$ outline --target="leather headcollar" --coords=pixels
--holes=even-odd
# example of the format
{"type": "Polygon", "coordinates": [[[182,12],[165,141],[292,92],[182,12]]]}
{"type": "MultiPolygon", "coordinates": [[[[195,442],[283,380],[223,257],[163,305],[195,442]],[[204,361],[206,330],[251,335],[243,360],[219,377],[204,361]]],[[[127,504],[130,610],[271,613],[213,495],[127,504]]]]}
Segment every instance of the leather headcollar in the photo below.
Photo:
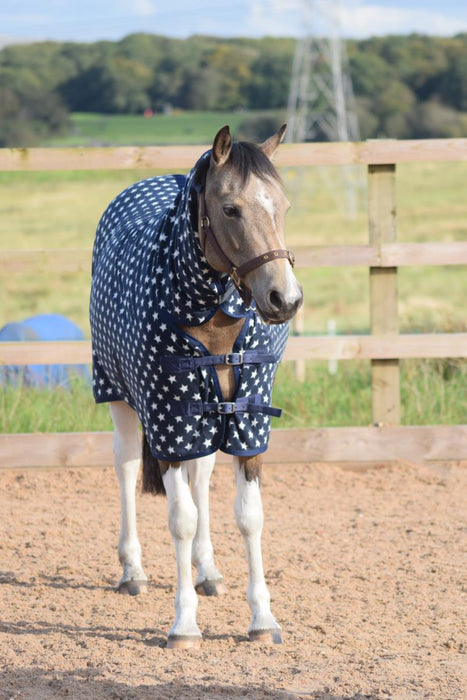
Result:
{"type": "Polygon", "coordinates": [[[295,259],[293,252],[286,249],[274,249],[266,252],[246,262],[239,266],[236,266],[225,253],[219,243],[211,227],[210,220],[206,211],[205,190],[204,186],[200,189],[198,198],[199,208],[199,230],[202,235],[201,242],[203,252],[206,256],[206,247],[208,241],[214,249],[222,267],[219,271],[225,272],[229,275],[243,300],[248,306],[251,304],[252,298],[251,290],[247,287],[243,281],[243,276],[249,272],[271,261],[282,258],[288,259],[292,267],[294,267],[295,259]]]}

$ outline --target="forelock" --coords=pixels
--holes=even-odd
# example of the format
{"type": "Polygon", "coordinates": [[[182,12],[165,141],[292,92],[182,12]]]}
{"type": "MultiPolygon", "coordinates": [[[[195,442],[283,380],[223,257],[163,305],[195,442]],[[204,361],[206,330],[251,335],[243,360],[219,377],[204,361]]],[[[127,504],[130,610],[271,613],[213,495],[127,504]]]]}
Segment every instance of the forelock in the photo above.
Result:
{"type": "Polygon", "coordinates": [[[251,175],[258,177],[262,181],[274,180],[281,183],[281,177],[269,158],[255,143],[241,141],[233,143],[228,163],[236,175],[240,178],[243,187],[251,175]]]}

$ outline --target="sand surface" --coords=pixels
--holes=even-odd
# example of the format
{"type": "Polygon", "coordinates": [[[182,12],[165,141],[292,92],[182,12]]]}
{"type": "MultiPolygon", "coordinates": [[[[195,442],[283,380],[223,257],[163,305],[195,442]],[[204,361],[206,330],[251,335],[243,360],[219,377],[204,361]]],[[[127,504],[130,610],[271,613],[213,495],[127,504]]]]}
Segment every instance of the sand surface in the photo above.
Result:
{"type": "Polygon", "coordinates": [[[166,500],[138,494],[139,531],[150,588],[148,595],[135,597],[116,595],[114,588],[121,574],[116,551],[119,523],[119,494],[112,468],[0,472],[0,698],[241,698],[429,698],[453,700],[466,697],[463,580],[465,573],[466,469],[457,464],[434,467],[405,464],[356,473],[327,465],[267,466],[263,481],[265,528],[263,538],[264,563],[274,614],[283,627],[284,644],[272,646],[248,643],[249,610],[246,601],[246,561],[233,514],[234,488],[230,467],[217,466],[212,483],[212,530],[218,568],[223,572],[229,594],[218,598],[199,598],[198,623],[205,637],[200,650],[165,650],[166,635],[172,623],[176,564],[166,521],[166,500]]]}

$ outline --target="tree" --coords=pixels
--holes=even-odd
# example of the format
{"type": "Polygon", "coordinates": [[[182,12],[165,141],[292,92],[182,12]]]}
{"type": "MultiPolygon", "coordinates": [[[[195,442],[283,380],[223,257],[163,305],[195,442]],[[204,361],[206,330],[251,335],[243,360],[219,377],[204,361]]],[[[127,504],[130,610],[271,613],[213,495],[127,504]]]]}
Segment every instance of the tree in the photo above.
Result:
{"type": "Polygon", "coordinates": [[[442,101],[461,111],[467,111],[467,55],[455,57],[455,60],[451,59],[448,69],[441,75],[439,83],[439,96],[442,101]]]}
{"type": "Polygon", "coordinates": [[[393,72],[390,66],[382,57],[377,54],[372,54],[357,46],[357,49],[349,53],[349,63],[353,89],[356,96],[374,98],[379,92],[393,77],[393,72]]]}
{"type": "Polygon", "coordinates": [[[420,104],[416,107],[411,118],[412,132],[415,138],[449,138],[464,137],[467,133],[467,115],[434,100],[420,104]]]}
{"type": "Polygon", "coordinates": [[[283,108],[287,106],[292,69],[294,47],[290,40],[278,46],[270,40],[264,40],[251,67],[251,77],[247,85],[248,105],[250,109],[268,109],[283,108]]]}
{"type": "Polygon", "coordinates": [[[61,94],[71,110],[110,113],[135,113],[143,111],[150,103],[149,90],[152,78],[152,72],[139,62],[117,56],[112,58],[106,58],[101,60],[62,85],[60,89],[61,94]]]}
{"type": "Polygon", "coordinates": [[[62,132],[69,124],[68,114],[56,94],[43,92],[38,89],[31,90],[26,94],[19,94],[9,87],[0,85],[0,147],[17,147],[32,146],[45,137],[62,132]]]}
{"type": "MultiPolygon", "coordinates": [[[[161,109],[168,103],[180,108],[201,110],[266,109],[284,109],[287,103],[295,43],[293,39],[276,38],[250,39],[193,36],[185,40],[140,33],[130,35],[117,42],[103,41],[87,44],[68,42],[39,42],[27,45],[9,46],[0,51],[0,85],[4,103],[1,107],[3,133],[18,143],[20,138],[11,134],[21,132],[29,144],[42,131],[49,134],[53,128],[62,128],[64,121],[63,103],[69,110],[111,113],[136,113],[148,108],[161,109]],[[19,104],[10,120],[13,124],[6,126],[5,114],[19,104]]],[[[418,35],[380,37],[346,43],[362,133],[363,137],[414,137],[424,132],[433,135],[456,134],[466,126],[461,111],[467,111],[467,33],[450,38],[430,37],[418,35]]],[[[261,128],[261,124],[246,123],[245,130],[261,128]]]]}

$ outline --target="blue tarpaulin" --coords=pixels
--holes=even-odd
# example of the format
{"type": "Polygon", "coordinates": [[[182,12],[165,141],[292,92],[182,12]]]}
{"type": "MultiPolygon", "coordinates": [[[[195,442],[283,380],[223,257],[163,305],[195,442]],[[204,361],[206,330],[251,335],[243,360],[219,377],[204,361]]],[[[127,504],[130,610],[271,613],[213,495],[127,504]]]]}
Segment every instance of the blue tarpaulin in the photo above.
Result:
{"type": "MultiPolygon", "coordinates": [[[[43,341],[66,340],[82,340],[84,336],[80,328],[74,323],[65,317],[57,314],[44,314],[34,316],[19,322],[11,322],[0,328],[0,342],[13,341],[43,341]]],[[[78,375],[90,381],[89,371],[87,365],[68,365],[64,364],[44,365],[31,365],[11,365],[0,367],[0,385],[12,384],[16,385],[23,384],[27,386],[42,387],[51,387],[60,386],[69,389],[71,376],[78,375]]]]}

